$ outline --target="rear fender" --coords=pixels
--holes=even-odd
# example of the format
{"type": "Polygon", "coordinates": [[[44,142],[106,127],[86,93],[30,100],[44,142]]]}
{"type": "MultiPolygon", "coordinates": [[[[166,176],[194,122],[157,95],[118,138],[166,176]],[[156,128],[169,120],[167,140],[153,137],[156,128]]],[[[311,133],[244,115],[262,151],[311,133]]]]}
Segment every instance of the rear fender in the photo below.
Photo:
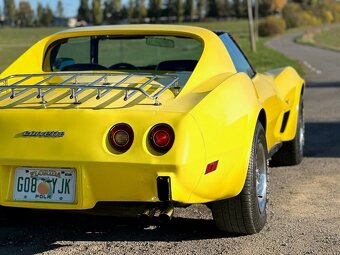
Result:
{"type": "Polygon", "coordinates": [[[259,102],[253,84],[247,75],[239,73],[233,76],[222,83],[208,94],[191,112],[191,114],[200,127],[206,151],[206,165],[214,161],[218,161],[217,169],[209,174],[205,174],[205,169],[201,169],[201,178],[194,192],[202,197],[206,197],[210,201],[228,198],[238,195],[243,188],[246,176],[253,137],[254,132],[257,120],[262,107],[259,102]]]}

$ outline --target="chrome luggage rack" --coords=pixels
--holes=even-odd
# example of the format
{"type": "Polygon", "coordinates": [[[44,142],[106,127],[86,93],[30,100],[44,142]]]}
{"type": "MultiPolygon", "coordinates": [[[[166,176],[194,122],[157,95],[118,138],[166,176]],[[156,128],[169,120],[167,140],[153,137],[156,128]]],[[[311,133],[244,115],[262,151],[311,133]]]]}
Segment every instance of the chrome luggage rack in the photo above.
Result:
{"type": "Polygon", "coordinates": [[[96,90],[97,94],[96,99],[98,100],[113,90],[119,90],[124,91],[124,101],[128,100],[138,92],[151,99],[154,100],[154,105],[160,106],[159,96],[166,90],[172,87],[178,90],[178,86],[179,76],[171,74],[130,73],[114,73],[92,72],[56,72],[52,73],[30,74],[19,74],[11,75],[0,80],[0,93],[9,90],[8,95],[12,99],[30,90],[37,90],[36,98],[41,99],[41,104],[46,104],[45,95],[56,89],[70,89],[70,99],[74,99],[74,104],[82,104],[78,97],[79,94],[87,90],[96,90]],[[130,81],[131,79],[138,77],[148,80],[141,82],[130,81]],[[118,77],[121,76],[124,77],[111,83],[109,81],[109,77],[118,77]],[[150,93],[143,89],[149,85],[155,90],[150,93]],[[63,81],[54,84],[52,80],[53,78],[60,79],[63,81]],[[80,77],[85,78],[90,81],[83,82],[79,82],[80,77]],[[29,83],[29,79],[35,79],[34,83],[29,83]],[[166,79],[163,85],[160,81],[162,79],[166,79]]]}

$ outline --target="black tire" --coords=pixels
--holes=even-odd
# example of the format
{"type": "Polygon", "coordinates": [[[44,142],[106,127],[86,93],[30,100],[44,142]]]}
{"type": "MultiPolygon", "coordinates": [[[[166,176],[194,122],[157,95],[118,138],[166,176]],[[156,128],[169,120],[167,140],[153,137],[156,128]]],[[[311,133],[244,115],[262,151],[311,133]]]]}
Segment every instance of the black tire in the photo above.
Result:
{"type": "Polygon", "coordinates": [[[297,165],[301,163],[303,159],[303,150],[305,133],[304,114],[303,97],[301,97],[300,100],[298,118],[297,128],[295,138],[292,140],[287,142],[283,142],[282,146],[272,157],[270,164],[273,166],[288,166],[297,165]]]}
{"type": "Polygon", "coordinates": [[[259,121],[255,130],[248,169],[245,184],[240,194],[235,197],[226,200],[216,201],[211,204],[211,208],[216,226],[220,230],[225,232],[241,234],[253,234],[259,232],[265,225],[267,217],[266,207],[267,201],[267,190],[268,155],[264,128],[259,121]]]}

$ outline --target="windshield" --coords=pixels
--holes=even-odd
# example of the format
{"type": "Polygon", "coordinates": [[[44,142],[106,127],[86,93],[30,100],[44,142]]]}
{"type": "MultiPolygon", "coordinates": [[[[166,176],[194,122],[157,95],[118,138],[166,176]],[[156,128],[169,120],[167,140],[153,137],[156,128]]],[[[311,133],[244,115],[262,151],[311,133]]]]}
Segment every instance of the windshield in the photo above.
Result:
{"type": "Polygon", "coordinates": [[[136,35],[131,36],[115,35],[109,35],[106,36],[78,37],[60,40],[53,44],[49,51],[49,64],[47,65],[51,71],[71,71],[94,70],[132,70],[165,71],[193,71],[203,51],[203,46],[200,41],[192,38],[160,35],[136,35]]]}

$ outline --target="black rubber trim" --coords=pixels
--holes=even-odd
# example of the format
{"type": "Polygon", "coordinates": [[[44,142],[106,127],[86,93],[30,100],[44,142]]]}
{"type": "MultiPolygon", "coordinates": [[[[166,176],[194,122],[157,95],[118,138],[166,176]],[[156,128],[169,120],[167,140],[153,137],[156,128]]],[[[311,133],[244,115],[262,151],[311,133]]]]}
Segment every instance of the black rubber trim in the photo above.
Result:
{"type": "Polygon", "coordinates": [[[170,177],[166,176],[159,176],[157,179],[157,185],[158,197],[160,201],[170,201],[172,200],[171,185],[171,181],[170,177]]]}
{"type": "Polygon", "coordinates": [[[282,133],[285,131],[289,117],[290,113],[290,111],[288,111],[284,113],[283,119],[280,131],[282,133]]]}

